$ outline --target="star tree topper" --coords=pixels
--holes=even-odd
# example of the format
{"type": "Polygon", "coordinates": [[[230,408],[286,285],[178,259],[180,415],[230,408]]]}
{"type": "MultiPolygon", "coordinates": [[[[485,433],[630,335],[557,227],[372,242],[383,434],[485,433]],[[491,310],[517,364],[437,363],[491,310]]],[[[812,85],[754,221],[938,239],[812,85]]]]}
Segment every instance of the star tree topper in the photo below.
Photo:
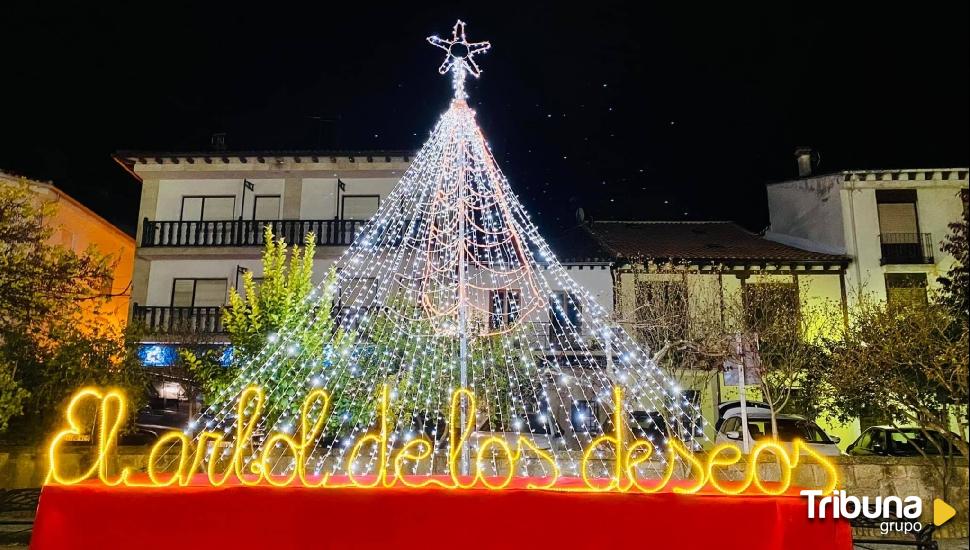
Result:
{"type": "Polygon", "coordinates": [[[486,52],[492,46],[487,41],[472,43],[468,43],[465,32],[465,22],[458,20],[453,29],[451,40],[441,38],[436,35],[427,38],[428,42],[446,51],[446,58],[438,70],[441,75],[452,71],[456,99],[467,99],[464,89],[465,74],[469,73],[478,78],[482,72],[474,60],[474,55],[486,52]]]}

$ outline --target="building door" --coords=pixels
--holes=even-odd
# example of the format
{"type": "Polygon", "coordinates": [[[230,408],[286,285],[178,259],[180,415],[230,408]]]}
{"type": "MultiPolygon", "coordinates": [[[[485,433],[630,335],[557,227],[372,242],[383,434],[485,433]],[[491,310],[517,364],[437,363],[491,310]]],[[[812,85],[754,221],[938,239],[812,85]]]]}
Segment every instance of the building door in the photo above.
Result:
{"type": "Polygon", "coordinates": [[[176,278],[173,282],[173,286],[171,302],[172,308],[168,310],[165,322],[170,329],[180,333],[209,332],[221,330],[221,322],[222,308],[226,302],[228,283],[228,279],[210,279],[176,278]]]}
{"type": "Polygon", "coordinates": [[[177,278],[173,280],[172,307],[220,307],[225,305],[228,283],[228,279],[209,279],[177,278]]]}
{"type": "Polygon", "coordinates": [[[380,195],[343,195],[341,198],[341,219],[350,220],[369,220],[377,211],[380,205],[380,195]]]}
{"type": "Polygon", "coordinates": [[[183,196],[182,200],[181,215],[180,219],[184,221],[208,221],[231,220],[235,217],[235,196],[183,196]]]}
{"type": "Polygon", "coordinates": [[[917,195],[915,190],[876,190],[882,259],[883,264],[901,264],[926,263],[926,256],[932,256],[931,251],[928,255],[925,246],[930,240],[920,233],[917,210],[917,195]]]}
{"type": "Polygon", "coordinates": [[[234,220],[235,216],[235,196],[183,196],[180,215],[180,219],[185,223],[179,223],[179,241],[188,245],[209,244],[224,244],[230,241],[233,233],[231,224],[215,222],[234,220]]]}
{"type": "Polygon", "coordinates": [[[252,220],[267,221],[276,220],[280,218],[281,198],[279,195],[257,195],[254,200],[253,215],[252,220]]]}

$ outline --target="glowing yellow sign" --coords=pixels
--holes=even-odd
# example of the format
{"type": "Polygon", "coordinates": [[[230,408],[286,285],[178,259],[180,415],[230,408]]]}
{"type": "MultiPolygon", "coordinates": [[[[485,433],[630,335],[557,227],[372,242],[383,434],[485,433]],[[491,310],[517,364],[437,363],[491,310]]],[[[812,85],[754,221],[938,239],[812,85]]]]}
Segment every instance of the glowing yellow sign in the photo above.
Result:
{"type": "Polygon", "coordinates": [[[346,481],[337,481],[329,475],[315,477],[307,474],[307,462],[329,414],[330,395],[320,388],[309,393],[301,406],[299,427],[296,436],[278,432],[269,435],[252,461],[245,458],[265,404],[264,390],[254,386],[245,389],[237,402],[235,439],[228,443],[222,433],[203,431],[194,440],[182,432],[168,432],[158,439],[148,455],[147,480],[135,478],[127,467],[114,477],[109,471],[110,458],[127,412],[127,401],[119,391],[83,388],[72,397],[65,413],[66,426],[52,438],[48,452],[50,464],[47,483],[71,485],[97,476],[103,484],[150,487],[186,486],[198,479],[199,472],[210,485],[221,486],[231,479],[242,485],[304,486],[314,488],[395,486],[420,487],[431,485],[447,489],[482,488],[492,490],[506,489],[513,481],[515,469],[526,451],[548,465],[551,474],[543,478],[528,478],[527,489],[591,492],[633,492],[652,493],[666,490],[688,494],[704,490],[726,494],[752,494],[778,495],[789,491],[793,472],[803,455],[811,456],[826,472],[825,495],[835,490],[839,480],[835,466],[800,439],[793,442],[790,452],[776,440],[762,440],[753,447],[741,480],[730,481],[718,478],[718,471],[741,464],[744,458],[735,445],[719,444],[703,455],[695,454],[674,438],[667,445],[666,467],[660,479],[641,479],[636,468],[651,458],[656,448],[647,440],[626,441],[621,388],[614,388],[613,432],[595,438],[584,452],[580,464],[581,486],[561,482],[561,471],[554,456],[523,435],[512,444],[502,437],[491,436],[478,441],[470,476],[458,475],[461,452],[474,428],[473,414],[461,422],[462,403],[471,411],[476,410],[475,396],[469,389],[457,389],[452,396],[449,419],[449,478],[406,476],[405,464],[431,457],[435,442],[422,435],[393,450],[390,444],[389,391],[382,387],[377,407],[377,430],[359,438],[347,453],[346,481]],[[64,442],[83,434],[79,408],[92,404],[96,406],[98,427],[96,455],[92,464],[79,475],[65,475],[59,452],[64,442]],[[612,475],[606,478],[592,477],[587,473],[597,451],[611,447],[615,452],[612,475]],[[771,453],[780,471],[780,481],[768,484],[760,477],[757,466],[760,456],[771,453]],[[294,461],[295,467],[285,475],[273,475],[271,460],[276,449],[294,461]],[[352,465],[367,451],[377,459],[373,475],[357,476],[352,465]],[[508,465],[506,474],[488,478],[483,465],[496,454],[508,465]],[[176,448],[179,455],[173,471],[160,471],[158,460],[176,448]],[[679,462],[689,474],[688,479],[671,483],[679,462]]]}

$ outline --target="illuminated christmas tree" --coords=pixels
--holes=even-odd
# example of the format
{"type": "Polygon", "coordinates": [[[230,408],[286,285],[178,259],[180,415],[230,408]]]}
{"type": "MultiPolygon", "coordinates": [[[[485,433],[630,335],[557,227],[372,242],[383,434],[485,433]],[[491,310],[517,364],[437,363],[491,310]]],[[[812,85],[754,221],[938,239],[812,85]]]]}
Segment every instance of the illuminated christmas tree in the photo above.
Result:
{"type": "MultiPolygon", "coordinates": [[[[372,472],[379,457],[418,437],[431,443],[428,457],[407,464],[412,474],[442,474],[456,467],[467,473],[470,458],[485,435],[516,440],[521,434],[554,457],[565,475],[576,475],[576,458],[600,434],[615,432],[614,395],[621,395],[625,429],[663,449],[669,438],[695,443],[702,436],[697,405],[683,402],[679,390],[624,331],[610,326],[610,313],[568,275],[517,198],[495,160],[466,100],[466,76],[481,76],[474,57],[489,50],[489,42],[468,43],[463,22],[456,23],[451,38],[430,37],[427,41],[447,52],[438,72],[451,75],[455,95],[411,165],[357,240],[336,263],[334,275],[313,292],[306,320],[291,333],[272,335],[201,419],[190,426],[189,434],[205,429],[223,432],[231,440],[237,419],[237,401],[250,384],[265,388],[266,404],[249,451],[255,457],[260,450],[260,434],[296,432],[305,395],[315,388],[325,388],[332,397],[331,409],[309,455],[308,468],[317,473],[372,472]],[[462,445],[461,460],[449,465],[448,448],[454,421],[474,431],[462,445]],[[460,399],[460,418],[450,418],[453,391],[466,387],[476,396],[476,408],[460,399]],[[383,430],[389,434],[386,448],[375,444],[353,451],[361,436],[383,430]],[[326,331],[320,345],[302,350],[303,331],[326,331]]],[[[524,457],[516,474],[543,476],[550,462],[524,457]]],[[[665,464],[662,452],[641,467],[660,470],[665,464]]],[[[272,473],[292,471],[294,461],[281,458],[272,473]]],[[[499,474],[504,467],[498,458],[483,466],[499,474]]],[[[597,452],[608,458],[616,446],[601,445],[597,452]]]]}

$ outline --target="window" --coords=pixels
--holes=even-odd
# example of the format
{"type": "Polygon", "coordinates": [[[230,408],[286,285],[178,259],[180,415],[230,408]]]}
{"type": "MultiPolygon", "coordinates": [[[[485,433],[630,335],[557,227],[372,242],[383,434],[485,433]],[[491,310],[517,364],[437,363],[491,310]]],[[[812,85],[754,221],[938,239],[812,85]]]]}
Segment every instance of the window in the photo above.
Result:
{"type": "Polygon", "coordinates": [[[662,415],[656,411],[632,411],[629,416],[629,425],[635,436],[641,439],[648,439],[654,443],[658,443],[667,437],[667,429],[666,422],[662,415]]]}
{"type": "Polygon", "coordinates": [[[684,281],[638,281],[635,288],[636,317],[638,332],[645,343],[655,349],[659,348],[665,341],[672,341],[686,339],[688,330],[688,311],[687,286],[684,281]]]}
{"type": "Polygon", "coordinates": [[[376,278],[350,278],[339,290],[337,324],[345,330],[352,330],[357,328],[362,320],[361,318],[374,303],[378,286],[376,278]]]}
{"type": "Polygon", "coordinates": [[[725,421],[721,429],[722,433],[726,433],[734,431],[740,431],[740,417],[732,417],[725,421]]]}
{"type": "Polygon", "coordinates": [[[597,432],[599,425],[598,418],[598,404],[595,402],[582,400],[573,402],[571,406],[570,419],[575,431],[581,433],[597,432]]]}
{"type": "MultiPolygon", "coordinates": [[[[795,419],[778,418],[776,421],[778,429],[778,441],[791,441],[796,438],[812,443],[831,443],[826,434],[813,423],[795,419]]],[[[773,432],[770,418],[749,418],[747,422],[751,438],[755,440],[771,439],[773,432]]]]}
{"type": "MultiPolygon", "coordinates": [[[[254,286],[254,294],[258,294],[261,286],[265,279],[264,277],[252,277],[253,282],[254,286]]],[[[245,295],[245,288],[243,283],[241,279],[236,282],[236,291],[238,292],[246,298],[249,299],[250,297],[245,295]]]]}
{"type": "Polygon", "coordinates": [[[176,278],[173,283],[172,302],[172,307],[216,307],[225,305],[228,282],[228,279],[198,279],[176,278]]]}
{"type": "Polygon", "coordinates": [[[64,247],[72,250],[77,251],[76,235],[72,232],[64,227],[59,230],[59,244],[64,247]]]}
{"type": "Polygon", "coordinates": [[[898,431],[889,432],[889,439],[890,447],[894,449],[898,449],[902,451],[908,451],[913,444],[914,443],[925,442],[925,440],[919,432],[915,431],[906,432],[898,431]]]}
{"type": "Polygon", "coordinates": [[[498,289],[489,291],[490,314],[489,317],[489,328],[493,330],[511,326],[519,316],[521,300],[521,294],[519,290],[507,289],[498,289]]]}
{"type": "Polygon", "coordinates": [[[376,213],[380,205],[380,195],[343,195],[341,199],[341,218],[348,220],[368,220],[376,213]]]}
{"type": "Polygon", "coordinates": [[[105,296],[111,296],[113,293],[114,280],[113,275],[109,274],[102,280],[101,294],[105,296]]]}
{"type": "Polygon", "coordinates": [[[137,355],[143,366],[150,367],[162,367],[174,365],[176,363],[178,355],[176,346],[172,345],[152,344],[143,344],[138,346],[137,355]]]}
{"type": "Polygon", "coordinates": [[[878,210],[880,232],[884,234],[907,234],[915,236],[919,231],[916,204],[916,190],[877,190],[876,195],[878,210]]]}
{"type": "Polygon", "coordinates": [[[703,435],[702,416],[698,413],[691,414],[691,410],[700,404],[701,396],[701,392],[697,390],[682,390],[678,400],[682,412],[679,418],[673,420],[679,424],[679,438],[683,441],[689,441],[694,437],[703,435]]]}
{"type": "Polygon", "coordinates": [[[925,273],[887,273],[885,276],[887,301],[890,306],[899,307],[918,305],[927,303],[927,279],[925,273]]]}
{"type": "Polygon", "coordinates": [[[830,441],[826,433],[813,423],[806,422],[802,424],[805,435],[805,441],[812,443],[829,443],[830,441]]]}
{"type": "Polygon", "coordinates": [[[918,429],[905,429],[889,432],[889,446],[885,448],[897,456],[914,456],[921,455],[921,451],[927,455],[954,454],[959,455],[953,444],[938,432],[930,430],[925,432],[918,429]]]}
{"type": "Polygon", "coordinates": [[[201,221],[230,220],[235,217],[235,196],[183,196],[182,200],[181,215],[180,219],[184,221],[201,221]]]}
{"type": "Polygon", "coordinates": [[[743,288],[743,302],[745,318],[748,328],[753,331],[765,335],[776,334],[782,330],[794,330],[797,326],[796,322],[799,314],[799,305],[798,286],[793,283],[756,283],[754,284],[745,284],[743,288]]]}
{"type": "Polygon", "coordinates": [[[558,332],[563,332],[570,328],[580,333],[582,329],[582,306],[577,302],[575,294],[564,291],[555,291],[553,295],[550,299],[550,321],[554,329],[558,332]]]}
{"type": "Polygon", "coordinates": [[[279,195],[258,195],[254,197],[253,216],[253,220],[278,220],[280,215],[281,197],[279,195]]]}
{"type": "Polygon", "coordinates": [[[370,277],[361,277],[359,278],[350,278],[339,290],[339,299],[341,306],[347,307],[352,306],[360,307],[370,305],[373,301],[378,287],[376,278],[370,277]]]}
{"type": "Polygon", "coordinates": [[[886,432],[881,429],[871,430],[870,440],[866,448],[873,451],[880,450],[885,450],[885,438],[886,432]]]}

